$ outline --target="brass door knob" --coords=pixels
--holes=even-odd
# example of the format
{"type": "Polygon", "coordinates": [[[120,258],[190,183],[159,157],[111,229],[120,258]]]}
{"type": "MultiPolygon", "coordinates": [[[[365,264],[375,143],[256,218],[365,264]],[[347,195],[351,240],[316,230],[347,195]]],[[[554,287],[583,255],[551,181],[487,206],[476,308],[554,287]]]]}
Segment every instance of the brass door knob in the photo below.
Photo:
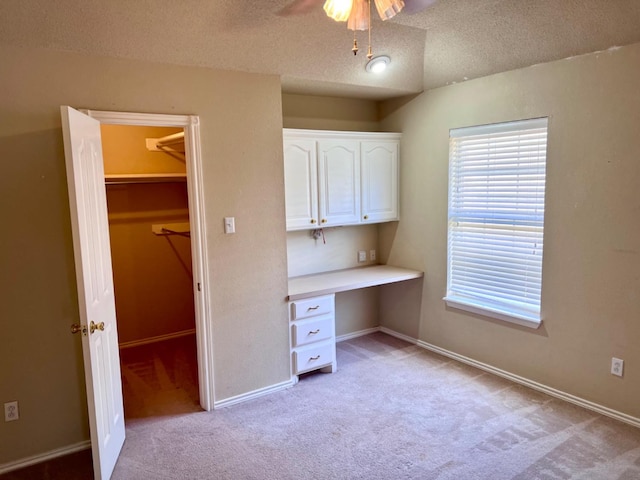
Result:
{"type": "Polygon", "coordinates": [[[327,222],[327,220],[326,219],[322,219],[321,222],[322,224],[323,222],[323,224],[327,222]]]}
{"type": "Polygon", "coordinates": [[[313,224],[317,223],[316,222],[316,220],[315,219],[311,219],[310,223],[313,224]]]}
{"type": "Polygon", "coordinates": [[[364,220],[367,220],[369,218],[368,215],[364,215],[364,220]]]}
{"type": "Polygon", "coordinates": [[[92,321],[91,320],[90,327],[90,333],[92,334],[97,330],[104,331],[105,327],[104,322],[100,322],[99,324],[96,324],[92,321]]]}

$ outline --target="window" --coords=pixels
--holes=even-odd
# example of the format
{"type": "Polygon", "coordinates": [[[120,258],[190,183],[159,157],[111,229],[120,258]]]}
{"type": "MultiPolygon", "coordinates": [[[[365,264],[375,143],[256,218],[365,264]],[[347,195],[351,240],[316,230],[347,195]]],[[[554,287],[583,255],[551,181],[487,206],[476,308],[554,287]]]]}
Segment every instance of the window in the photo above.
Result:
{"type": "Polygon", "coordinates": [[[542,271],[545,179],[547,132],[547,118],[450,130],[450,153],[448,231],[448,266],[446,304],[452,307],[534,328],[541,324],[540,307],[542,271]]]}

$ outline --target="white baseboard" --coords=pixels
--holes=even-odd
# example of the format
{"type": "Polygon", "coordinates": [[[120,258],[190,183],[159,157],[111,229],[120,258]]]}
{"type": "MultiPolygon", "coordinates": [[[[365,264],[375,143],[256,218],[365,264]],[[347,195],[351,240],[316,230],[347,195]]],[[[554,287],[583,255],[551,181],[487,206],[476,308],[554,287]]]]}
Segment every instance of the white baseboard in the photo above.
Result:
{"type": "Polygon", "coordinates": [[[91,442],[87,440],[69,446],[56,449],[40,454],[28,457],[0,465],[0,475],[12,471],[57,458],[63,456],[81,451],[86,449],[91,448],[91,442]]]}
{"type": "Polygon", "coordinates": [[[384,327],[379,327],[382,332],[401,339],[425,349],[458,361],[467,364],[538,391],[598,413],[634,426],[640,428],[640,419],[576,396],[523,377],[442,348],[417,339],[406,336],[384,327]]]}
{"type": "Polygon", "coordinates": [[[162,335],[136,340],[119,343],[119,348],[122,349],[138,346],[159,342],[191,335],[194,335],[196,332],[195,328],[168,334],[162,335]]]}
{"type": "Polygon", "coordinates": [[[380,331],[380,327],[374,327],[342,335],[336,337],[336,342],[340,342],[367,335],[373,333],[380,331]]]}
{"type": "Polygon", "coordinates": [[[295,383],[292,379],[284,382],[259,389],[243,394],[217,401],[214,402],[214,409],[228,407],[240,403],[251,400],[292,387],[295,383]]]}
{"type": "Polygon", "coordinates": [[[416,344],[418,343],[418,340],[412,337],[408,336],[387,328],[385,327],[379,327],[379,331],[386,334],[400,339],[405,341],[409,343],[416,344]]]}

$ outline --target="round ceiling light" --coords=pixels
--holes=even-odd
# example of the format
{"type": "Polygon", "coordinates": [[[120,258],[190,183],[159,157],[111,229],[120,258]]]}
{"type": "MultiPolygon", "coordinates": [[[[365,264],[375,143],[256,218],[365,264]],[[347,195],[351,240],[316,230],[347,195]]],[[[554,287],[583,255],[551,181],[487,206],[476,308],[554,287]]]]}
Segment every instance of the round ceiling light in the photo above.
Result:
{"type": "Polygon", "coordinates": [[[389,56],[384,55],[380,56],[377,56],[368,61],[365,68],[367,72],[380,73],[384,71],[388,66],[391,60],[389,56]]]}

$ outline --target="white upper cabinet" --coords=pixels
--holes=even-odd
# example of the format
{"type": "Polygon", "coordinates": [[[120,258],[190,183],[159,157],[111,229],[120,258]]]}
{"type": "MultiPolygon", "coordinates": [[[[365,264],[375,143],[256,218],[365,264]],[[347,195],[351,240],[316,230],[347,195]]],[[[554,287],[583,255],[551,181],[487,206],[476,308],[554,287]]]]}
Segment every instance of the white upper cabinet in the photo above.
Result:
{"type": "Polygon", "coordinates": [[[361,209],[362,213],[361,222],[366,223],[372,223],[399,220],[398,196],[398,173],[399,165],[398,156],[399,148],[398,141],[363,141],[361,145],[361,209]]]}
{"type": "Polygon", "coordinates": [[[345,132],[283,129],[287,231],[391,221],[399,219],[398,197],[399,159],[400,134],[389,133],[345,132]]]}
{"type": "Polygon", "coordinates": [[[319,140],[318,145],[318,155],[319,159],[318,166],[320,226],[325,227],[354,224],[360,223],[360,150],[358,141],[352,140],[338,139],[340,140],[319,140]]]}
{"type": "Polygon", "coordinates": [[[284,137],[284,162],[286,202],[286,224],[287,230],[294,230],[312,228],[316,227],[318,222],[318,194],[316,144],[315,140],[290,138],[284,137]]]}

